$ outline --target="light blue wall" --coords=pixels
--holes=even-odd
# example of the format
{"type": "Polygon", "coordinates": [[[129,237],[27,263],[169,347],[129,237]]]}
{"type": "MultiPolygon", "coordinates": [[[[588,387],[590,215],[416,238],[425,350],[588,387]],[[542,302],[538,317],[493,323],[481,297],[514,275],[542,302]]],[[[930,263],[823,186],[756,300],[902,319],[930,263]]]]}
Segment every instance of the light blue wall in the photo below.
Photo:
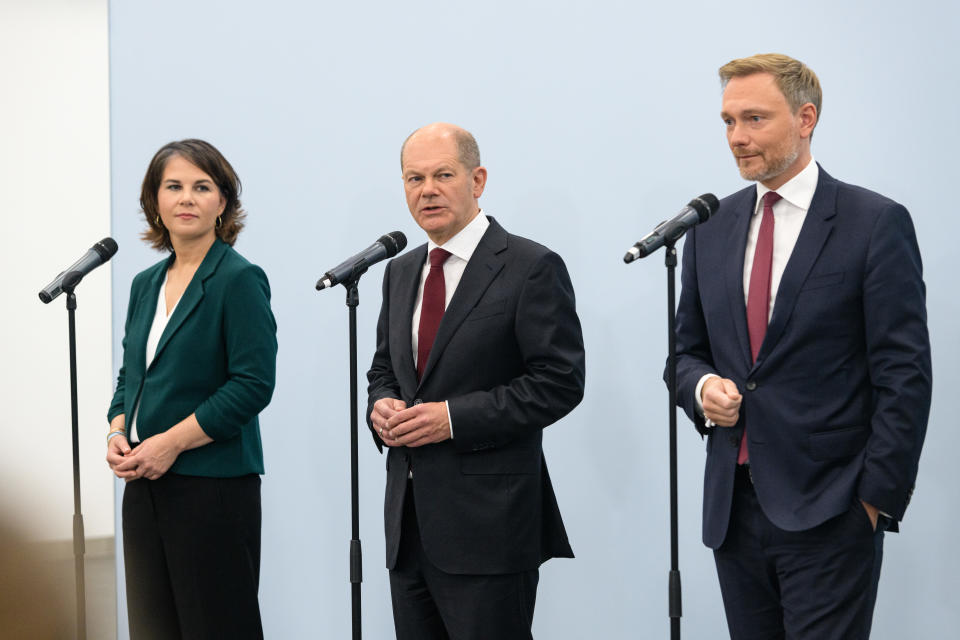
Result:
{"type": "MultiPolygon", "coordinates": [[[[620,259],[628,246],[695,195],[710,190],[722,196],[743,186],[727,150],[720,120],[717,67],[731,58],[774,49],[803,59],[819,74],[825,91],[823,117],[814,142],[814,155],[833,176],[878,190],[906,204],[914,216],[925,261],[937,392],[914,500],[900,536],[888,536],[874,638],[949,637],[960,623],[955,594],[960,565],[951,543],[960,522],[955,456],[960,440],[950,391],[959,387],[955,247],[959,231],[954,197],[958,136],[957,7],[940,1],[768,3],[762,6],[696,1],[657,4],[603,0],[592,3],[492,1],[486,3],[243,1],[207,3],[167,0],[160,2],[111,2],[111,69],[113,234],[122,248],[113,261],[116,360],[132,275],[160,258],[139,242],[138,191],[151,153],[168,140],[197,136],[217,144],[243,178],[250,223],[236,247],[270,275],[280,343],[278,382],[273,402],[261,418],[266,456],[261,603],[268,638],[347,637],[350,625],[347,542],[349,537],[347,315],[342,289],[316,294],[312,285],[323,271],[385,232],[400,228],[416,245],[423,239],[404,206],[398,163],[399,144],[413,128],[435,120],[453,121],[474,131],[491,176],[481,204],[511,231],[538,239],[564,255],[573,276],[588,353],[588,383],[584,404],[545,434],[546,453],[577,560],[549,562],[543,569],[534,631],[539,638],[629,638],[666,636],[668,538],[666,394],[660,378],[665,352],[664,268],[659,257],[626,268],[620,259]]],[[[686,637],[722,638],[724,619],[711,555],[699,542],[703,444],[681,417],[680,464],[681,563],[686,637]]],[[[383,462],[364,434],[360,458],[365,632],[370,639],[392,637],[382,535],[383,462]]],[[[375,267],[362,282],[359,316],[361,370],[371,361],[382,267],[375,267]]]]}

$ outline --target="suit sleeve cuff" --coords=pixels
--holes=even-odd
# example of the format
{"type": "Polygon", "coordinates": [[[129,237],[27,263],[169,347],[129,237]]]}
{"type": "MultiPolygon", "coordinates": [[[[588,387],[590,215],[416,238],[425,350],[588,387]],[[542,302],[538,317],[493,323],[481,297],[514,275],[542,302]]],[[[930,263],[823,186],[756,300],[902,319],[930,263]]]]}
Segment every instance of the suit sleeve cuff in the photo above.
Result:
{"type": "MultiPolygon", "coordinates": [[[[695,405],[697,413],[702,416],[704,415],[701,396],[702,389],[705,382],[711,378],[715,378],[720,377],[716,374],[712,373],[708,373],[701,377],[696,386],[695,391],[695,405]]],[[[705,426],[711,428],[715,426],[712,420],[705,418],[705,426]]]]}

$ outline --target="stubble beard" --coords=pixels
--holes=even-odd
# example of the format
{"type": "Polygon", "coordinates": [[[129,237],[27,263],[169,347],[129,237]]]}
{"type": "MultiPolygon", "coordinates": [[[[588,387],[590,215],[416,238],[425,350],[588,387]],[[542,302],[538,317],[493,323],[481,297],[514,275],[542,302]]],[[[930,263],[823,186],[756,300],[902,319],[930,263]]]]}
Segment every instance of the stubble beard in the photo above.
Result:
{"type": "Polygon", "coordinates": [[[788,149],[783,150],[782,154],[780,149],[775,149],[772,156],[763,155],[764,162],[762,166],[752,171],[749,170],[738,162],[738,166],[742,177],[746,180],[760,182],[765,182],[779,175],[785,171],[796,161],[800,154],[799,145],[791,144],[788,149]]]}

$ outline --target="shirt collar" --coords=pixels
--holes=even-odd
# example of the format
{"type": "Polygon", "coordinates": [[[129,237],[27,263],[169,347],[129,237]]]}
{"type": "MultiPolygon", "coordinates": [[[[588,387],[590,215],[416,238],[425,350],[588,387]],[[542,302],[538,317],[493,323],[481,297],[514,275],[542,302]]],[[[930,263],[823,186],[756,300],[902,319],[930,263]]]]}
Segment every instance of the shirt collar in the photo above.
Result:
{"type": "MultiPolygon", "coordinates": [[[[445,242],[442,248],[448,251],[454,256],[468,262],[490,224],[482,208],[471,222],[466,225],[462,230],[445,242]]],[[[439,246],[428,238],[428,253],[439,246]]]]}
{"type": "MultiPolygon", "coordinates": [[[[804,211],[808,210],[817,187],[819,174],[819,168],[812,156],[807,166],[800,172],[776,191],[782,198],[796,207],[804,211]]],[[[754,213],[756,214],[760,209],[763,196],[771,190],[757,181],[757,202],[754,213]]]]}

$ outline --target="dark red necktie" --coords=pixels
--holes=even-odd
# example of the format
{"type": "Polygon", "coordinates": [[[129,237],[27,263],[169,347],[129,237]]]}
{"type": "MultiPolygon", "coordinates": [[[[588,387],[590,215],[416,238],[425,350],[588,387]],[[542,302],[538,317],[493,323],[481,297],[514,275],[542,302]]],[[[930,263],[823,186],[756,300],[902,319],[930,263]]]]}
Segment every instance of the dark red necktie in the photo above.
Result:
{"type": "Polygon", "coordinates": [[[435,337],[445,309],[445,282],[443,270],[443,265],[451,253],[439,247],[432,250],[429,255],[430,269],[424,285],[418,334],[417,367],[418,381],[422,378],[435,337]]]}
{"type": "MultiPolygon", "coordinates": [[[[768,191],[763,198],[763,212],[752,265],[747,302],[747,317],[752,359],[755,362],[767,330],[770,304],[772,261],[773,253],[774,223],[773,206],[782,197],[774,191],[768,191]]],[[[746,428],[744,428],[738,455],[738,464],[745,464],[748,459],[748,452],[746,436],[746,428]]]]}

